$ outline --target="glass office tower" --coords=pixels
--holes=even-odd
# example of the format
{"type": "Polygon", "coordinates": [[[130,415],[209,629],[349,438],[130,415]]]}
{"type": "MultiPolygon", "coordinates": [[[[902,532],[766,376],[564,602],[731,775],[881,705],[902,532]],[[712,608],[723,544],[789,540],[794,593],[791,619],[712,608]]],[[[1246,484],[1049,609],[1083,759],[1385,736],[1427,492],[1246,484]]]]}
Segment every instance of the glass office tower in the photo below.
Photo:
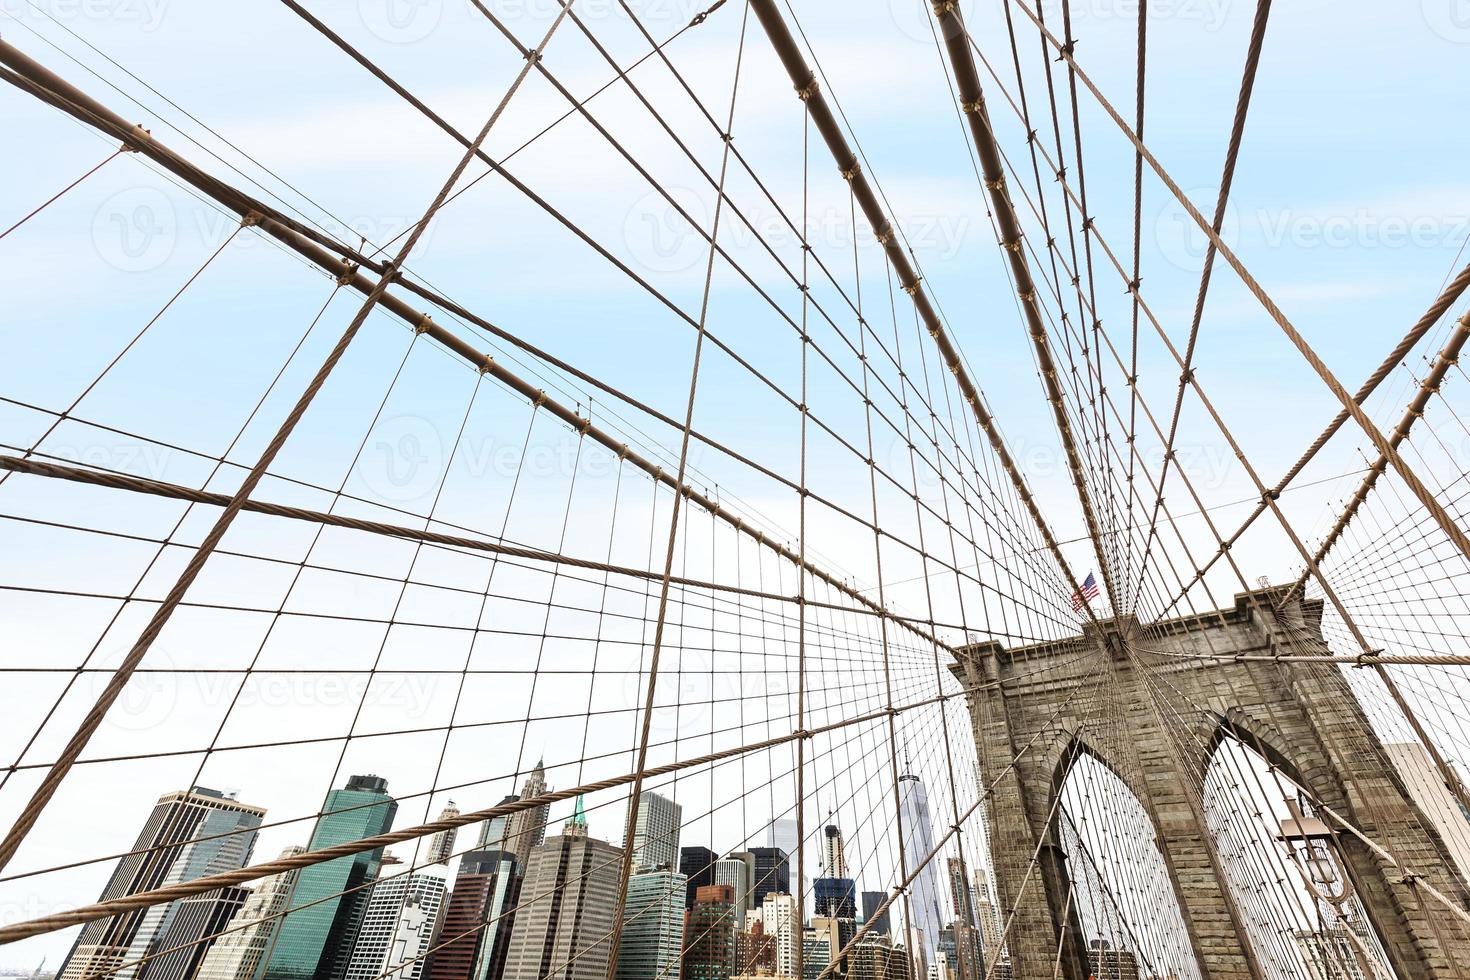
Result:
{"type": "MultiPolygon", "coordinates": [[[[376,879],[381,865],[382,849],[351,855],[302,869],[289,907],[293,910],[284,917],[261,980],[343,980],[371,889],[357,887],[376,879]]],[[[387,794],[386,780],[373,775],[353,775],[344,787],[330,792],[307,849],[315,850],[383,833],[391,828],[398,804],[387,794]]]]}

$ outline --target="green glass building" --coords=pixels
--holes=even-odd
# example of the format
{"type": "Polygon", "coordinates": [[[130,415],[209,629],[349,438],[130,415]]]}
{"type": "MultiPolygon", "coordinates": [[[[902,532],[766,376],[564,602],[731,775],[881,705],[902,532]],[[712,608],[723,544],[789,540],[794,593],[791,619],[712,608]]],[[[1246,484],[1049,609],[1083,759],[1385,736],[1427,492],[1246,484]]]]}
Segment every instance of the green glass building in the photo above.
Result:
{"type": "MultiPolygon", "coordinates": [[[[259,980],[341,980],[345,975],[357,932],[372,889],[367,887],[345,895],[339,894],[376,879],[383,857],[381,849],[328,861],[302,870],[274,945],[259,980]]],[[[371,775],[353,775],[343,788],[330,791],[308,847],[315,850],[383,833],[391,828],[398,804],[387,793],[386,779],[371,775]]]]}

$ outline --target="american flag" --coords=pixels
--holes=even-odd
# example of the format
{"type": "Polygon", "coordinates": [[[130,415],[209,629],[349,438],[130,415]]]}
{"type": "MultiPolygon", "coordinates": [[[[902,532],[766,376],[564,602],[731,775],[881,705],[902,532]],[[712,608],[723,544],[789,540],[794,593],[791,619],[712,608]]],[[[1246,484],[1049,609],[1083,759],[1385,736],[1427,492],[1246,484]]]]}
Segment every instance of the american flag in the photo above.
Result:
{"type": "Polygon", "coordinates": [[[1099,589],[1093,573],[1089,574],[1082,584],[1080,590],[1073,594],[1072,601],[1074,612],[1081,611],[1083,607],[1091,601],[1097,599],[1099,595],[1099,589]]]}

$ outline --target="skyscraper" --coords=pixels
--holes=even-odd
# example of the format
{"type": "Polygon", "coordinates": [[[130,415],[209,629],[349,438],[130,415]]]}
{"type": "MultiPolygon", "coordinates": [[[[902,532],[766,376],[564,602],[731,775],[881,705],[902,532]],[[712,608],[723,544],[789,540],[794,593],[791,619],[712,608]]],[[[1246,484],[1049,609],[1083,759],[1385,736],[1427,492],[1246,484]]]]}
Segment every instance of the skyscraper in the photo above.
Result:
{"type": "MultiPolygon", "coordinates": [[[[281,920],[277,915],[285,908],[299,872],[289,871],[261,880],[247,899],[231,924],[235,929],[222,936],[209,948],[200,965],[196,980],[252,980],[281,920]]],[[[280,852],[280,858],[287,858],[303,852],[306,848],[294,844],[280,852]]]]}
{"type": "Polygon", "coordinates": [[[923,954],[925,963],[932,962],[943,920],[935,863],[923,864],[934,849],[932,822],[925,785],[919,777],[909,772],[906,764],[904,773],[899,777],[900,791],[900,814],[904,836],[903,847],[905,866],[910,875],[919,869],[911,885],[909,908],[913,919],[910,926],[922,948],[914,952],[923,954]]]}
{"type": "Polygon", "coordinates": [[[814,883],[814,914],[836,919],[855,920],[857,913],[857,903],[855,881],[847,878],[817,878],[814,883]]]}
{"type": "Polygon", "coordinates": [[[951,899],[955,915],[955,920],[967,926],[973,927],[977,924],[976,909],[976,897],[963,858],[953,857],[947,859],[947,870],[951,899]]]}
{"type": "Polygon", "coordinates": [[[506,851],[470,851],[461,859],[454,886],[426,975],[429,980],[501,980],[520,890],[520,875],[513,855],[506,851]]]}
{"type": "Polygon", "coordinates": [[[877,915],[877,910],[887,896],[884,892],[876,891],[863,891],[862,896],[862,910],[864,922],[875,922],[867,935],[889,937],[891,932],[889,909],[884,909],[881,915],[877,915]]]}
{"type": "Polygon", "coordinates": [[[1466,813],[1445,783],[1427,750],[1418,742],[1385,744],[1384,748],[1403,780],[1408,793],[1440,835],[1456,871],[1470,884],[1470,813],[1466,813]]]}
{"type": "Polygon", "coordinates": [[[700,846],[680,848],[679,870],[687,879],[686,908],[693,908],[696,893],[699,888],[709,885],[715,884],[715,867],[718,856],[711,849],[700,846]]]}
{"type": "Polygon", "coordinates": [[[738,932],[735,937],[736,949],[736,975],[745,976],[759,973],[772,974],[775,969],[775,946],[774,937],[765,933],[763,920],[758,918],[750,924],[749,929],[738,932]]]}
{"type": "Polygon", "coordinates": [[[754,878],[755,857],[749,852],[734,852],[716,862],[713,872],[713,884],[732,886],[734,890],[734,905],[740,917],[736,920],[743,926],[743,910],[751,908],[751,895],[754,878]]]}
{"type": "Polygon", "coordinates": [[[822,874],[829,878],[847,878],[847,866],[842,833],[835,824],[829,824],[823,829],[822,874]]]}
{"type": "MultiPolygon", "coordinates": [[[[504,826],[504,844],[494,840],[482,840],[482,846],[509,851],[517,856],[518,867],[528,868],[531,850],[544,842],[549,814],[549,803],[533,808],[514,812],[507,816],[504,826]]],[[[543,760],[539,760],[524,784],[518,800],[528,800],[546,793],[548,789],[543,760]]]]}
{"type": "Polygon", "coordinates": [[[773,938],[776,973],[780,976],[793,978],[795,966],[795,941],[801,930],[796,920],[796,907],[795,898],[788,894],[769,893],[764,896],[760,909],[762,926],[765,934],[773,938]]]}
{"type": "Polygon", "coordinates": [[[767,846],[781,849],[794,861],[797,851],[798,829],[797,820],[783,818],[773,820],[767,828],[767,846]]]}
{"type": "MultiPolygon", "coordinates": [[[[507,827],[512,814],[505,814],[491,818],[480,825],[480,832],[477,849],[482,851],[490,850],[515,852],[508,845],[507,827]]],[[[521,798],[516,793],[503,797],[498,805],[502,806],[516,802],[521,798]]],[[[523,872],[524,863],[517,866],[523,872]]]]}
{"type": "MultiPolygon", "coordinates": [[[[379,849],[336,859],[301,869],[288,907],[262,975],[262,980],[343,980],[371,889],[358,887],[376,880],[384,856],[379,849]]],[[[398,804],[388,795],[386,780],[373,775],[353,775],[342,789],[330,790],[307,849],[315,850],[383,833],[391,827],[398,804]]]]}
{"type": "Polygon", "coordinates": [[[510,941],[504,977],[508,980],[605,980],[611,952],[611,932],[614,927],[623,853],[621,848],[589,836],[580,798],[574,816],[568,820],[561,833],[534,849],[522,885],[515,926],[510,941]]]}
{"type": "Polygon", "coordinates": [[[212,938],[228,925],[250,895],[249,890],[241,887],[225,887],[180,900],[146,955],[151,957],[139,966],[133,975],[151,980],[193,980],[204,957],[211,948],[212,938]]]}
{"type": "Polygon", "coordinates": [[[686,932],[682,966],[682,980],[729,980],[735,969],[737,927],[735,917],[742,912],[735,904],[735,889],[728,885],[707,885],[697,889],[686,932]]]}
{"type": "Polygon", "coordinates": [[[424,957],[429,951],[446,897],[448,869],[444,864],[436,863],[416,870],[392,874],[373,887],[355,940],[346,974],[347,980],[375,980],[381,976],[390,980],[418,980],[424,969],[424,957]]]}
{"type": "MultiPolygon", "coordinates": [[[[426,858],[428,863],[448,863],[453,855],[458,831],[457,827],[437,833],[431,838],[426,858]]],[[[440,813],[438,820],[442,820],[460,816],[460,811],[451,799],[440,813]]]]}
{"type": "Polygon", "coordinates": [[[677,868],[682,807],[659,794],[645,791],[640,794],[633,834],[633,870],[637,872],[677,868]]]}
{"type": "MultiPolygon", "coordinates": [[[[257,828],[265,815],[265,809],[238,802],[215,790],[198,787],[167,794],[158,800],[129,854],[120,860],[99,899],[105,901],[214,873],[243,867],[252,853],[257,828]]],[[[118,966],[145,955],[169,927],[180,903],[171,903],[87,923],[58,975],[63,980],[83,980],[93,976],[136,975],[134,967],[116,973],[118,966]]]]}
{"type": "Polygon", "coordinates": [[[683,874],[664,869],[630,875],[616,969],[617,980],[667,980],[679,976],[680,956],[683,937],[685,881],[683,874]]]}
{"type": "Polygon", "coordinates": [[[755,848],[750,851],[755,860],[754,879],[751,890],[752,908],[760,908],[767,894],[774,893],[790,893],[790,869],[787,853],[780,848],[769,847],[767,848],[755,848]]]}

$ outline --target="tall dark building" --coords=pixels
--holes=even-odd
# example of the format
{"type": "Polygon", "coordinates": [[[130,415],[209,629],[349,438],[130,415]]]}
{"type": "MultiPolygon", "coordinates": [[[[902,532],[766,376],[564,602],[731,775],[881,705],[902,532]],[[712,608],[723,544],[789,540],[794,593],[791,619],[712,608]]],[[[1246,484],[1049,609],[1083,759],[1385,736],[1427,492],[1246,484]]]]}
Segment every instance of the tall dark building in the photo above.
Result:
{"type": "MultiPolygon", "coordinates": [[[[863,891],[862,896],[862,905],[863,919],[865,923],[874,920],[875,913],[887,897],[886,893],[879,891],[863,891]]],[[[890,936],[890,909],[886,909],[877,918],[867,936],[890,936]]]]}
{"type": "Polygon", "coordinates": [[[857,903],[855,882],[848,878],[817,878],[814,883],[814,915],[837,919],[855,920],[857,916],[857,903]]]}
{"type": "MultiPolygon", "coordinates": [[[[382,863],[382,849],[339,858],[301,869],[290,903],[291,912],[283,918],[270,958],[261,975],[262,980],[343,980],[353,951],[355,941],[372,889],[358,887],[376,880],[382,863]]],[[[384,833],[391,827],[398,804],[388,795],[386,780],[372,775],[353,775],[343,788],[330,791],[307,849],[315,850],[384,833]]]]}
{"type": "Polygon", "coordinates": [[[514,923],[514,912],[520,893],[520,873],[513,853],[494,850],[469,851],[462,857],[452,893],[435,943],[437,947],[425,971],[425,980],[500,980],[504,970],[510,934],[514,923]]]}
{"type": "Polygon", "coordinates": [[[143,964],[137,975],[148,980],[193,980],[212,943],[206,940],[223,930],[244,904],[250,893],[248,889],[237,887],[226,887],[179,901],[167,927],[153,944],[159,955],[143,964]]]}
{"type": "MultiPolygon", "coordinates": [[[[105,901],[243,866],[250,860],[256,834],[266,810],[237,801],[217,791],[196,786],[190,790],[174,792],[159,798],[130,853],[120,860],[99,899],[105,901]]],[[[164,949],[156,943],[171,927],[182,903],[174,902],[90,922],[84,926],[58,976],[67,980],[116,975],[134,979],[153,962],[119,970],[123,963],[139,961],[151,951],[164,949]]]]}
{"type": "Polygon", "coordinates": [[[767,893],[790,894],[789,860],[786,852],[778,847],[763,847],[749,850],[755,859],[755,878],[751,892],[751,907],[759,909],[767,893]]]}
{"type": "Polygon", "coordinates": [[[685,909],[693,909],[697,888],[715,884],[715,863],[718,857],[714,851],[702,846],[680,848],[679,870],[687,879],[685,909]]]}
{"type": "Polygon", "coordinates": [[[689,914],[682,955],[681,974],[683,980],[729,980],[735,971],[736,948],[736,916],[744,913],[735,907],[735,889],[728,885],[707,885],[697,889],[694,904],[689,914]]]}

